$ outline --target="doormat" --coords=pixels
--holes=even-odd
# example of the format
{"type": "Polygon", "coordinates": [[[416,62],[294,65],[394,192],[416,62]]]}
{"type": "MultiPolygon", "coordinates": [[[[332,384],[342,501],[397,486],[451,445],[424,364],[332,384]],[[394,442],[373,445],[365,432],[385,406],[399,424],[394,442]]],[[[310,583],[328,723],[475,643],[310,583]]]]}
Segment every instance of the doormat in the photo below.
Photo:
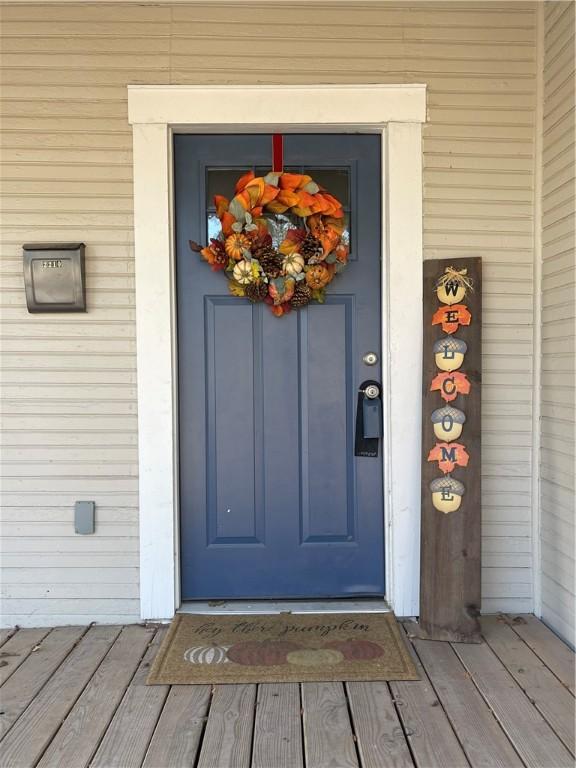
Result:
{"type": "Polygon", "coordinates": [[[417,672],[396,619],[392,613],[296,614],[283,613],[272,615],[220,615],[216,616],[177,614],[159,650],[147,680],[147,684],[193,684],[330,681],[418,680],[417,672]]]}

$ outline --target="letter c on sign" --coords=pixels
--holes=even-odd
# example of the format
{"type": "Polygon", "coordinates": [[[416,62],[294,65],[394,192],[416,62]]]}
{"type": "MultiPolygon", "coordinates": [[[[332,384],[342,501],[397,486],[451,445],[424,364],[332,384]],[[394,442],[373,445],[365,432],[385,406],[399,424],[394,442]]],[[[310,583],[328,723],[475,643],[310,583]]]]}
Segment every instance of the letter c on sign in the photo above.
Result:
{"type": "Polygon", "coordinates": [[[442,384],[442,388],[443,392],[447,395],[452,395],[456,390],[456,384],[452,378],[446,378],[442,384]]]}

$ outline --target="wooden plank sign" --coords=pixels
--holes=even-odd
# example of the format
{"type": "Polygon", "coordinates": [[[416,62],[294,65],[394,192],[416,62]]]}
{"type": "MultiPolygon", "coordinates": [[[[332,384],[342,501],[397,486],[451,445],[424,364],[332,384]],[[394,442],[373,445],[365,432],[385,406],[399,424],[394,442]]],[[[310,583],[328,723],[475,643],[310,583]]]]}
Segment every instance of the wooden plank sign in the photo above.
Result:
{"type": "Polygon", "coordinates": [[[432,639],[462,642],[480,642],[479,616],[481,593],[480,551],[481,547],[481,447],[480,443],[481,391],[481,258],[460,258],[424,262],[423,444],[420,625],[424,635],[432,639]]]}

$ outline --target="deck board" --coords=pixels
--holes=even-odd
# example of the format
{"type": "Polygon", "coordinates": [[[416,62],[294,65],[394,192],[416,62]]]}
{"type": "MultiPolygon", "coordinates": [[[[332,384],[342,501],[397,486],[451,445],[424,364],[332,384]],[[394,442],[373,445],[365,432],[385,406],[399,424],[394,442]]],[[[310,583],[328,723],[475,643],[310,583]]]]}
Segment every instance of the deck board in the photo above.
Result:
{"type": "Polygon", "coordinates": [[[258,688],[252,758],[252,768],[270,768],[270,766],[289,766],[293,768],[302,768],[304,764],[301,727],[301,714],[300,689],[297,683],[286,684],[260,684],[258,688]]]}
{"type": "Polygon", "coordinates": [[[487,644],[474,645],[452,644],[475,683],[525,764],[530,768],[542,768],[546,766],[557,768],[573,768],[574,762],[570,753],[487,644]]]}
{"type": "Polygon", "coordinates": [[[537,618],[531,615],[521,615],[510,619],[509,623],[520,637],[571,692],[575,694],[575,655],[568,646],[537,618]]]}
{"type": "Polygon", "coordinates": [[[358,768],[359,765],[348,712],[348,707],[343,684],[334,682],[302,683],[303,726],[306,763],[307,768],[358,768]]]}
{"type": "Polygon", "coordinates": [[[552,727],[555,732],[573,754],[575,753],[575,710],[576,700],[544,663],[516,634],[508,624],[493,616],[486,616],[481,621],[483,635],[490,646],[528,697],[552,727]]]}
{"type": "Polygon", "coordinates": [[[362,768],[413,768],[414,764],[388,687],[387,682],[348,682],[346,686],[362,768]]]}
{"type": "Polygon", "coordinates": [[[0,696],[2,704],[0,716],[0,738],[5,735],[71,651],[86,631],[86,627],[64,627],[53,629],[40,645],[38,652],[31,654],[0,689],[0,696]]]}
{"type": "Polygon", "coordinates": [[[414,652],[414,661],[421,678],[419,681],[391,682],[390,686],[414,760],[419,768],[456,768],[466,768],[469,764],[451,724],[421,663],[414,652]]]}
{"type": "Polygon", "coordinates": [[[0,690],[0,767],[5,768],[190,768],[490,768],[562,768],[573,765],[574,735],[574,698],[568,688],[573,652],[533,617],[483,617],[484,643],[477,645],[454,644],[425,640],[410,621],[404,625],[421,679],[417,681],[238,685],[145,686],[149,667],[168,628],[143,625],[75,627],[5,632],[0,637],[13,665],[0,666],[7,676],[0,690]]]}
{"type": "Polygon", "coordinates": [[[17,633],[18,629],[17,627],[12,627],[14,628],[0,629],[0,647],[2,647],[13,635],[17,633]]]}
{"type": "Polygon", "coordinates": [[[168,629],[164,627],[157,631],[127,690],[91,763],[92,768],[139,768],[142,764],[169,691],[169,686],[145,686],[150,666],[168,629]]]}
{"type": "Polygon", "coordinates": [[[70,712],[38,764],[39,768],[83,768],[88,765],[99,744],[151,638],[151,631],[137,625],[124,628],[70,712]]]}
{"type": "Polygon", "coordinates": [[[86,634],[64,662],[41,690],[4,738],[1,744],[2,759],[2,768],[21,768],[35,765],[41,756],[89,680],[98,667],[122,628],[114,626],[93,626],[86,634]]]}
{"type": "Polygon", "coordinates": [[[5,644],[1,647],[0,654],[0,687],[25,660],[47,635],[51,631],[47,628],[45,629],[22,629],[9,638],[5,644]]]}
{"type": "Polygon", "coordinates": [[[194,766],[200,745],[210,704],[211,686],[205,685],[175,685],[171,688],[144,760],[143,768],[159,768],[159,766],[170,766],[170,768],[188,768],[194,766]]]}
{"type": "Polygon", "coordinates": [[[198,768],[220,768],[220,766],[234,766],[234,768],[249,768],[256,697],[256,684],[239,684],[237,685],[216,685],[198,765],[198,768]]]}
{"type": "Polygon", "coordinates": [[[448,643],[422,640],[415,640],[414,645],[422,663],[426,669],[431,682],[454,729],[470,763],[473,768],[522,768],[523,764],[494,717],[490,709],[476,688],[454,651],[448,643]]]}

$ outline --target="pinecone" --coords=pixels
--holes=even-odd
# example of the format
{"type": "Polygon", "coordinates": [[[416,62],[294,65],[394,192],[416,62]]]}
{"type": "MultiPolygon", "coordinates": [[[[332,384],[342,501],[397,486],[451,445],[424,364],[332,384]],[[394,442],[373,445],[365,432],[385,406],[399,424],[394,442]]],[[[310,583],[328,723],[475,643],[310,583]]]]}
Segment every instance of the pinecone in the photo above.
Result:
{"type": "Polygon", "coordinates": [[[320,241],[309,232],[299,247],[299,252],[308,264],[315,264],[321,262],[324,256],[324,250],[320,241]]]}
{"type": "Polygon", "coordinates": [[[293,297],[290,302],[293,308],[298,308],[306,306],[311,300],[312,296],[312,292],[308,285],[303,280],[297,284],[293,297]]]}
{"type": "Polygon", "coordinates": [[[255,303],[260,302],[264,300],[268,294],[268,287],[266,283],[258,281],[259,282],[253,282],[249,284],[245,287],[245,295],[251,302],[255,303]]]}
{"type": "Polygon", "coordinates": [[[275,278],[281,274],[283,262],[282,256],[271,246],[255,247],[252,252],[253,258],[258,260],[264,273],[270,277],[275,278]]]}

